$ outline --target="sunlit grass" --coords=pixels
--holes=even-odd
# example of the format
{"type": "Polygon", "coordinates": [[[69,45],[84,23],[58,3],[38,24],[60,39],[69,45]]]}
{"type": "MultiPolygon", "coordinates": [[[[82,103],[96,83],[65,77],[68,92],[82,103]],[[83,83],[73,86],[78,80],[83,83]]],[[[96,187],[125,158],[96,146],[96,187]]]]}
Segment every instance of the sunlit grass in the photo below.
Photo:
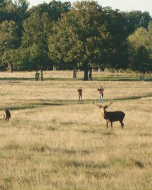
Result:
{"type": "MultiPolygon", "coordinates": [[[[100,190],[113,190],[117,189],[130,190],[150,190],[152,186],[152,182],[151,178],[152,174],[152,119],[151,115],[152,105],[152,86],[151,82],[144,82],[136,81],[132,82],[116,81],[90,81],[86,82],[81,80],[55,80],[35,81],[30,79],[33,74],[29,72],[23,73],[10,73],[1,73],[1,77],[7,76],[12,77],[19,78],[26,77],[30,80],[0,80],[0,87],[1,113],[4,108],[10,108],[12,115],[12,120],[8,123],[1,120],[0,131],[0,190],[71,190],[75,189],[100,190]],[[105,104],[109,103],[109,98],[115,101],[108,110],[123,110],[126,114],[124,122],[126,127],[122,130],[119,123],[114,123],[113,129],[109,128],[105,129],[105,122],[101,116],[97,107],[92,104],[92,100],[99,102],[98,98],[97,88],[102,84],[105,89],[104,93],[105,97],[105,104]],[[83,102],[79,104],[77,94],[77,88],[81,86],[83,89],[83,102]]],[[[61,72],[56,71],[43,73],[46,78],[70,78],[73,74],[67,71],[61,72]]],[[[79,76],[84,75],[79,72],[79,76]]]]}

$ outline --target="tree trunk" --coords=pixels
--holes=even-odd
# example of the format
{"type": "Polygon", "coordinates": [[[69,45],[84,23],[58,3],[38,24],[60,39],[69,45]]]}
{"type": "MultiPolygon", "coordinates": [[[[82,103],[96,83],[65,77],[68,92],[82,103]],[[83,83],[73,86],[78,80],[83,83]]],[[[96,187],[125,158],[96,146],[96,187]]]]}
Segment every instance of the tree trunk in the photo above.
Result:
{"type": "Polygon", "coordinates": [[[83,80],[87,81],[88,79],[88,67],[87,63],[85,63],[84,68],[84,76],[83,80]]]}
{"type": "Polygon", "coordinates": [[[77,71],[74,67],[73,72],[73,78],[76,78],[77,76],[77,71]]]}
{"type": "Polygon", "coordinates": [[[89,80],[92,80],[92,68],[90,68],[89,73],[89,80]]]}
{"type": "Polygon", "coordinates": [[[41,66],[40,70],[41,76],[41,81],[43,81],[43,68],[41,66]]]}
{"type": "Polygon", "coordinates": [[[35,76],[35,80],[38,81],[39,79],[39,73],[40,72],[36,71],[35,76]]]}
{"type": "Polygon", "coordinates": [[[141,73],[140,76],[140,80],[143,81],[144,81],[144,73],[141,73]]]}
{"type": "Polygon", "coordinates": [[[13,65],[11,64],[8,65],[8,70],[9,72],[13,72],[13,65]]]}
{"type": "Polygon", "coordinates": [[[53,69],[53,71],[56,71],[56,66],[54,64],[53,69]]]}

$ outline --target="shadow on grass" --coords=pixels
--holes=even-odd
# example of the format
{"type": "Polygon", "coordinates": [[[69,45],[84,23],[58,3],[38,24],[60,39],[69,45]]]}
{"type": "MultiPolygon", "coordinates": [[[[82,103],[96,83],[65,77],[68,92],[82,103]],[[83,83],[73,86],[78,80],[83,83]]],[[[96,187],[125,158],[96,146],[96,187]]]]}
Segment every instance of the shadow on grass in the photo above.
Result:
{"type": "MultiPolygon", "coordinates": [[[[93,77],[93,80],[98,81],[126,81],[124,82],[129,81],[141,81],[139,77],[119,77],[116,76],[112,77],[93,77]]],[[[152,81],[152,77],[146,77],[144,81],[146,82],[151,81],[152,81]]]]}
{"type": "MultiPolygon", "coordinates": [[[[141,81],[139,77],[131,76],[111,76],[107,77],[93,77],[92,80],[95,81],[126,81],[124,82],[129,81],[141,81]]],[[[83,78],[44,78],[44,81],[76,81],[81,80],[82,82],[83,78]]],[[[18,78],[14,77],[1,77],[0,80],[8,80],[8,81],[12,80],[17,81],[22,80],[26,80],[35,81],[35,78],[34,77],[30,78],[32,77],[29,78],[21,77],[18,78]]],[[[145,80],[143,81],[152,81],[152,77],[145,77],[145,80]]]]}
{"type": "MultiPolygon", "coordinates": [[[[21,80],[22,81],[23,80],[36,81],[34,77],[32,78],[18,77],[20,78],[12,77],[0,77],[0,80],[4,81],[2,80],[7,81],[20,81],[21,80]]],[[[71,81],[80,80],[84,80],[81,78],[73,78],[75,79],[71,78],[44,78],[44,81],[71,81]]],[[[40,81],[42,80],[37,80],[40,81]]]]}
{"type": "Polygon", "coordinates": [[[143,98],[152,97],[152,93],[149,94],[148,94],[141,96],[133,96],[122,98],[117,98],[113,100],[120,100],[121,101],[126,100],[130,100],[139,99],[143,98]]]}
{"type": "Polygon", "coordinates": [[[67,161],[63,164],[67,167],[73,167],[78,168],[93,169],[99,169],[108,168],[109,166],[109,165],[103,162],[99,163],[95,163],[90,161],[91,162],[87,161],[89,162],[81,162],[73,160],[69,161],[67,161]]]}
{"type": "MultiPolygon", "coordinates": [[[[84,101],[80,102],[77,100],[40,100],[36,102],[31,103],[31,101],[29,102],[26,101],[24,104],[24,105],[9,106],[4,107],[0,107],[0,110],[8,109],[11,110],[20,110],[29,109],[33,109],[46,106],[57,106],[74,105],[79,105],[92,104],[92,100],[87,99],[88,100],[82,100],[84,101]]],[[[143,98],[152,97],[152,93],[149,94],[141,96],[134,96],[118,98],[112,99],[115,101],[121,101],[132,100],[139,99],[143,98]]],[[[93,101],[97,102],[101,102],[97,99],[94,99],[93,101]]],[[[105,99],[105,102],[109,101],[109,99],[105,99]]]]}
{"type": "Polygon", "coordinates": [[[28,78],[20,77],[22,78],[10,77],[5,77],[1,78],[0,76],[0,80],[7,80],[5,81],[9,80],[8,81],[14,80],[14,81],[27,80],[36,80],[33,78],[28,78]]]}

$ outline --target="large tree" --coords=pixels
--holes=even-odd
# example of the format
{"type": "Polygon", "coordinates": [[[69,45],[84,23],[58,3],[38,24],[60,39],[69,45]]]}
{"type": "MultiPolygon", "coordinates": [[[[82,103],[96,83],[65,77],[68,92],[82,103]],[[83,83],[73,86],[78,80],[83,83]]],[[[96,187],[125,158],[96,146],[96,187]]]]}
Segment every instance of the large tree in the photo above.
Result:
{"type": "MultiPolygon", "coordinates": [[[[29,57],[30,61],[31,61],[35,62],[32,64],[35,65],[35,69],[37,70],[40,69],[42,74],[43,69],[46,68],[49,62],[49,59],[46,52],[48,51],[47,41],[48,37],[48,31],[50,27],[50,23],[48,15],[48,13],[44,13],[41,15],[40,16],[39,12],[35,11],[29,18],[24,21],[23,26],[24,31],[23,33],[22,40],[22,44],[21,48],[26,49],[24,48],[31,49],[31,54],[32,58],[34,53],[34,59],[29,57]],[[36,57],[37,55],[37,59],[36,57]],[[39,58],[39,62],[38,60],[39,58]]],[[[43,80],[43,77],[40,78],[43,80]]]]}
{"type": "Polygon", "coordinates": [[[88,70],[90,66],[94,65],[99,65],[104,58],[105,51],[104,50],[104,45],[108,37],[108,32],[107,32],[103,14],[102,13],[102,7],[97,3],[93,1],[89,2],[84,1],[80,2],[77,2],[71,10],[67,13],[63,15],[59,21],[55,25],[52,30],[49,40],[49,52],[51,57],[59,63],[63,61],[67,63],[72,64],[74,69],[76,67],[83,68],[84,72],[84,80],[88,80],[88,70]]]}
{"type": "MultiPolygon", "coordinates": [[[[29,10],[29,15],[28,19],[24,20],[23,25],[23,29],[22,44],[21,48],[25,49],[29,49],[28,54],[24,56],[29,55],[29,59],[28,64],[30,63],[30,67],[26,67],[31,69],[34,65],[36,70],[40,69],[41,71],[41,80],[43,80],[43,69],[50,67],[51,63],[51,59],[49,59],[48,54],[48,36],[51,30],[53,23],[54,22],[58,19],[59,19],[62,12],[67,12],[70,6],[71,5],[67,2],[68,3],[64,3],[53,1],[48,4],[44,3],[32,8],[33,9],[29,10]]],[[[22,52],[21,49],[20,52],[22,52]]]]}

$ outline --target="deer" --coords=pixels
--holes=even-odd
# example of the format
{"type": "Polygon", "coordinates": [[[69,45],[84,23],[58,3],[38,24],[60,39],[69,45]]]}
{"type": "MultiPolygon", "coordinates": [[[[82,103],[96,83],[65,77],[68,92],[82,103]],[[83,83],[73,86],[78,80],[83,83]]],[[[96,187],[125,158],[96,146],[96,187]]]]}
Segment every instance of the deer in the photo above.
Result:
{"type": "Polygon", "coordinates": [[[9,110],[7,109],[5,109],[3,113],[3,118],[5,121],[9,121],[11,117],[11,114],[9,110]]]}
{"type": "MultiPolygon", "coordinates": [[[[103,117],[106,121],[106,126],[108,129],[108,125],[109,121],[111,125],[111,128],[113,128],[113,122],[119,121],[121,125],[122,130],[124,126],[123,120],[125,116],[125,113],[121,111],[107,111],[107,110],[113,102],[114,101],[110,101],[110,104],[108,105],[103,106],[102,104],[96,104],[99,108],[100,110],[101,108],[103,117]]],[[[93,104],[95,104],[94,101],[93,104]]]]}

